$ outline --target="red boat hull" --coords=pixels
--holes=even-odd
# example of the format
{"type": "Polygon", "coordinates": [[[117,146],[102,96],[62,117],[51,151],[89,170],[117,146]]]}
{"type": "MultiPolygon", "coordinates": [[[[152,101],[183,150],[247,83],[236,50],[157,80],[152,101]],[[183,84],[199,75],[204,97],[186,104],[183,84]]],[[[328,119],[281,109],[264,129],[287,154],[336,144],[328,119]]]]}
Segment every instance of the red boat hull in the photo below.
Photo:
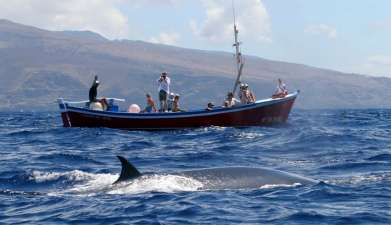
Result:
{"type": "Polygon", "coordinates": [[[67,106],[63,107],[62,118],[64,127],[102,127],[128,129],[167,129],[190,128],[211,126],[234,127],[260,126],[286,122],[297,95],[297,93],[287,96],[286,98],[265,100],[252,104],[225,109],[224,108],[208,111],[199,111],[180,113],[126,113],[112,112],[94,111],[86,109],[67,106]]]}

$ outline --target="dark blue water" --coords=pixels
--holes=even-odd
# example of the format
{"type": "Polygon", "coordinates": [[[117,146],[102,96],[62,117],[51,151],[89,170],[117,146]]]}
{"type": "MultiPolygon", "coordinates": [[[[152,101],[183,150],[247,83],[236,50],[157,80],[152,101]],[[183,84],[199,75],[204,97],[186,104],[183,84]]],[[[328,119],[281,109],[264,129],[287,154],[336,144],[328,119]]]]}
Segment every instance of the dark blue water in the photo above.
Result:
{"type": "Polygon", "coordinates": [[[151,132],[116,130],[111,129],[63,128],[58,113],[0,113],[0,224],[227,224],[391,224],[391,110],[340,110],[336,111],[293,111],[287,125],[278,127],[262,127],[238,129],[232,128],[209,128],[175,131],[151,132]],[[268,167],[298,174],[322,181],[314,186],[263,186],[256,189],[199,191],[200,183],[195,180],[171,175],[158,175],[115,186],[110,185],[117,178],[120,168],[116,155],[124,155],[142,171],[169,172],[199,168],[233,166],[268,167]]]}

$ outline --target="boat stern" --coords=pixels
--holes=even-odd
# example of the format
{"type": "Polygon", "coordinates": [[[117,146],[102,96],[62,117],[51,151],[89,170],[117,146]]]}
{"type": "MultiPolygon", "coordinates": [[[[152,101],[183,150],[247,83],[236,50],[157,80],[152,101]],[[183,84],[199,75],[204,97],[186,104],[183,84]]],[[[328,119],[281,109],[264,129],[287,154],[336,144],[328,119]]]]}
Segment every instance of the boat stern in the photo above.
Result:
{"type": "Polygon", "coordinates": [[[63,126],[66,127],[72,127],[71,124],[71,123],[67,110],[67,103],[63,100],[65,99],[60,98],[58,100],[57,98],[57,103],[58,103],[61,114],[62,119],[63,123],[63,126]]]}

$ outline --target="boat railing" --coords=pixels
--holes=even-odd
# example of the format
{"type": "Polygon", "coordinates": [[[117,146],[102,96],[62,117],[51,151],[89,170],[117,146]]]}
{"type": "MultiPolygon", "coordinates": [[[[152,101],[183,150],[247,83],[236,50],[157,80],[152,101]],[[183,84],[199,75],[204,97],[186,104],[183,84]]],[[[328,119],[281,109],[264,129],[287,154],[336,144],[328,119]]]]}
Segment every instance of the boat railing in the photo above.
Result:
{"type": "MultiPolygon", "coordinates": [[[[72,107],[87,108],[89,107],[89,102],[88,100],[78,101],[67,101],[62,98],[58,98],[57,101],[61,110],[66,111],[68,107],[72,107]]],[[[295,97],[299,94],[300,90],[297,90],[296,92],[290,93],[284,97],[280,98],[267,98],[258,100],[255,102],[251,104],[247,104],[248,105],[256,104],[260,104],[269,102],[284,101],[284,99],[295,97]]],[[[113,103],[113,105],[109,103],[111,110],[107,110],[117,112],[119,111],[119,107],[118,104],[114,104],[114,101],[115,102],[125,102],[125,99],[115,98],[104,98],[109,101],[113,103]]],[[[214,107],[214,110],[224,109],[224,107],[222,106],[218,106],[214,107]]],[[[190,110],[187,112],[191,112],[202,111],[204,110],[190,110]]],[[[236,106],[245,106],[246,104],[239,104],[236,106]]],[[[100,99],[102,98],[97,98],[100,99]]],[[[232,107],[235,108],[237,107],[232,107]]]]}
{"type": "MultiPolygon", "coordinates": [[[[89,103],[89,100],[75,101],[67,101],[61,98],[59,99],[58,100],[59,103],[60,101],[65,104],[68,104],[77,105],[89,103]]],[[[106,97],[104,98],[108,101],[110,101],[111,100],[119,102],[125,102],[125,99],[116,98],[106,97]]],[[[99,99],[104,99],[102,98],[96,98],[99,99]]]]}
{"type": "MultiPolygon", "coordinates": [[[[89,106],[89,100],[75,101],[69,101],[62,99],[64,98],[58,98],[57,101],[61,110],[66,111],[69,105],[70,106],[84,108],[88,108],[89,106]]],[[[106,99],[107,100],[109,105],[110,111],[117,111],[119,110],[119,106],[114,102],[125,102],[125,99],[115,98],[110,97],[106,97],[103,99],[106,99]]],[[[98,100],[103,98],[97,98],[98,100]]]]}
{"type": "Polygon", "coordinates": [[[254,103],[261,103],[271,101],[278,101],[282,99],[289,98],[295,96],[297,96],[300,92],[300,90],[297,90],[297,91],[290,93],[287,95],[283,97],[279,98],[274,98],[270,97],[268,98],[258,100],[254,103]]]}

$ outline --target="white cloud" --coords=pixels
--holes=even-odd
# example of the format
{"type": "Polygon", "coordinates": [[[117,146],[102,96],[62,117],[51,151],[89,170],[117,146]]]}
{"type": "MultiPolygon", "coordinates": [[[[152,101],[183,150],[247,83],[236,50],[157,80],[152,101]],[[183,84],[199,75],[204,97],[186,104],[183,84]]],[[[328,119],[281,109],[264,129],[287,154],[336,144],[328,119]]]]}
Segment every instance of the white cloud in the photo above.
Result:
{"type": "Polygon", "coordinates": [[[136,1],[132,1],[132,4],[136,3],[141,4],[160,4],[165,5],[176,4],[180,2],[180,0],[138,0],[136,1]]]}
{"type": "MultiPolygon", "coordinates": [[[[203,0],[201,1],[206,10],[206,19],[201,22],[197,22],[194,20],[190,22],[190,26],[194,34],[207,40],[216,42],[232,40],[233,34],[233,13],[231,1],[223,0],[203,0]]],[[[235,6],[237,22],[241,35],[247,39],[253,39],[257,41],[270,42],[271,40],[271,32],[269,15],[261,0],[246,0],[244,1],[237,1],[235,6]]]]}
{"type": "Polygon", "coordinates": [[[337,32],[336,28],[333,27],[325,24],[319,24],[315,25],[310,25],[305,28],[305,33],[320,35],[324,35],[329,38],[331,39],[335,39],[337,36],[337,32]]]}
{"type": "Polygon", "coordinates": [[[17,22],[52,30],[90,30],[101,34],[110,39],[123,38],[129,37],[130,31],[127,18],[119,9],[119,5],[123,1],[119,0],[66,0],[62,1],[44,0],[14,0],[10,1],[6,0],[0,0],[0,13],[1,17],[17,22]]]}
{"type": "Polygon", "coordinates": [[[368,59],[369,63],[376,65],[385,66],[391,67],[391,56],[380,55],[376,55],[374,56],[370,56],[368,59]]]}
{"type": "Polygon", "coordinates": [[[383,31],[391,29],[391,20],[384,19],[386,20],[381,20],[375,21],[369,24],[369,29],[370,27],[371,31],[383,31]]]}
{"type": "Polygon", "coordinates": [[[161,32],[157,37],[153,37],[149,39],[150,42],[155,43],[170,45],[174,45],[177,44],[178,40],[180,39],[180,35],[179,34],[174,32],[173,33],[169,33],[161,32]]]}
{"type": "Polygon", "coordinates": [[[134,0],[130,1],[126,0],[118,0],[122,3],[128,7],[132,7],[139,8],[147,6],[170,6],[177,5],[183,1],[179,0],[134,0]]]}
{"type": "Polygon", "coordinates": [[[369,56],[361,66],[355,67],[358,68],[359,73],[372,75],[377,76],[383,76],[390,77],[391,79],[391,56],[383,55],[372,55],[374,56],[369,56]]]}

